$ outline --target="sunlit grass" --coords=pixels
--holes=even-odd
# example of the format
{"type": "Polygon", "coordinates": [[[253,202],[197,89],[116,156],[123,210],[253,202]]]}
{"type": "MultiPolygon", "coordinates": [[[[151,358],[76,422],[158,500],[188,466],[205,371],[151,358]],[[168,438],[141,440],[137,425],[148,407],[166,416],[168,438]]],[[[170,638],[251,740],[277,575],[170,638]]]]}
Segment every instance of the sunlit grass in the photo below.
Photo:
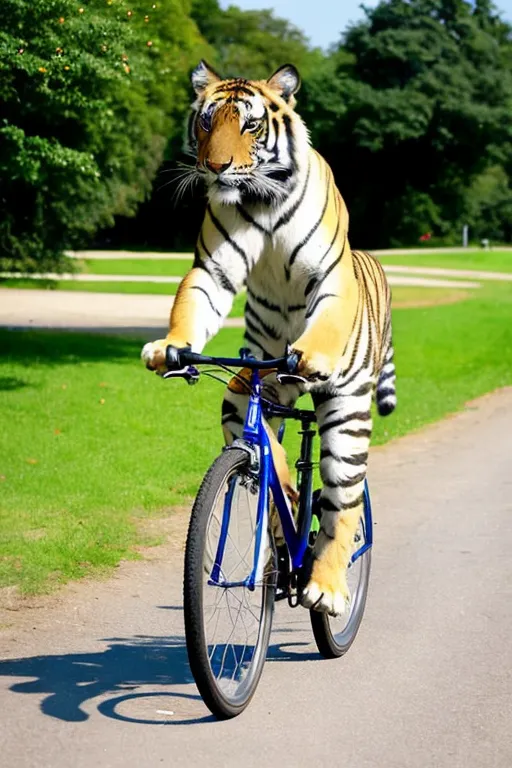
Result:
{"type": "Polygon", "coordinates": [[[405,255],[386,254],[377,256],[384,266],[390,264],[401,266],[428,267],[426,268],[437,267],[455,269],[507,272],[512,272],[512,251],[487,250],[464,250],[452,253],[427,252],[423,253],[413,253],[405,255]]]}
{"type": "Polygon", "coordinates": [[[135,259],[93,259],[78,263],[81,265],[81,271],[85,273],[101,275],[117,275],[184,276],[191,267],[193,255],[191,254],[189,259],[171,259],[167,260],[135,259]]]}
{"type": "MultiPolygon", "coordinates": [[[[66,580],[114,566],[121,558],[133,555],[133,546],[141,541],[134,518],[166,515],[174,504],[189,504],[206,469],[222,446],[219,413],[223,387],[205,378],[193,389],[182,381],[166,382],[146,371],[139,360],[141,342],[137,339],[70,333],[1,331],[0,408],[4,416],[0,439],[0,586],[18,584],[24,591],[41,591],[66,580]]],[[[501,386],[512,384],[512,288],[488,285],[460,303],[417,309],[397,309],[394,313],[394,333],[398,379],[398,408],[394,416],[375,420],[374,444],[380,444],[462,408],[466,401],[501,386]]],[[[225,329],[209,346],[211,353],[235,353],[241,344],[242,329],[225,329]]],[[[286,440],[292,460],[296,457],[297,439],[289,428],[286,440]]]]}

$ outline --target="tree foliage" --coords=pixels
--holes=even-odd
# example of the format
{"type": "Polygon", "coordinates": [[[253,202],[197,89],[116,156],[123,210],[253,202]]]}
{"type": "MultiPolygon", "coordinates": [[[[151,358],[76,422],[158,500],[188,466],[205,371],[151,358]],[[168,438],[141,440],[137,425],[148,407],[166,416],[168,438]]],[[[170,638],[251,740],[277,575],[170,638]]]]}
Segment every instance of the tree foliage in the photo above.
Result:
{"type": "Polygon", "coordinates": [[[4,181],[0,198],[0,268],[35,270],[63,266],[62,250],[90,243],[98,229],[103,232],[97,244],[188,248],[194,240],[203,207],[199,196],[173,205],[172,174],[156,174],[163,158],[170,167],[179,159],[183,121],[192,97],[188,74],[203,55],[222,74],[264,79],[286,61],[296,64],[304,84],[298,96],[298,110],[306,120],[314,145],[331,164],[351,214],[351,243],[362,248],[414,243],[427,231],[440,241],[453,242],[466,222],[473,236],[512,240],[512,32],[489,0],[382,0],[326,54],[311,47],[302,32],[270,11],[243,11],[233,5],[223,11],[217,0],[84,0],[83,7],[68,0],[3,0],[0,39],[0,98],[3,104],[0,126],[0,173],[4,181]]]}
{"type": "Polygon", "coordinates": [[[252,79],[267,79],[281,64],[292,62],[306,77],[323,57],[321,51],[309,48],[307,38],[299,29],[285,19],[276,17],[271,10],[256,10],[244,11],[233,5],[224,10],[221,9],[217,0],[192,0],[192,15],[201,32],[211,45],[214,52],[212,63],[224,76],[242,76],[252,79]]]}
{"type": "Polygon", "coordinates": [[[370,247],[416,241],[421,232],[433,230],[440,236],[448,236],[466,220],[470,212],[468,192],[474,180],[495,162],[497,155],[507,155],[511,134],[512,72],[506,61],[510,54],[510,29],[497,16],[491,3],[485,1],[472,4],[463,0],[390,0],[366,11],[367,19],[349,30],[339,49],[353,56],[351,64],[338,67],[336,77],[340,83],[345,77],[345,110],[342,118],[331,120],[328,136],[323,131],[319,137],[320,144],[325,142],[352,212],[352,227],[356,240],[370,247]]]}
{"type": "Polygon", "coordinates": [[[0,175],[5,180],[0,201],[0,264],[2,268],[29,269],[58,268],[62,248],[81,245],[101,226],[112,225],[116,214],[131,215],[149,191],[169,136],[181,121],[188,97],[183,83],[191,61],[201,52],[201,38],[182,0],[136,1],[127,6],[121,2],[93,0],[80,6],[71,0],[3,0],[3,26],[0,35],[0,98],[4,104],[0,128],[0,175]]]}
{"type": "MultiPolygon", "coordinates": [[[[234,6],[222,11],[217,0],[192,0],[192,16],[214,52],[211,62],[222,74],[264,77],[288,59],[297,65],[304,79],[296,107],[310,128],[313,144],[331,163],[340,189],[347,199],[351,217],[351,239],[355,246],[374,247],[417,243],[420,236],[429,231],[436,242],[459,242],[462,225],[467,223],[474,238],[510,239],[512,155],[511,147],[512,51],[510,30],[488,0],[384,0],[375,8],[366,10],[366,19],[349,29],[341,42],[326,55],[310,48],[300,32],[268,11],[244,12],[234,6]]],[[[175,217],[181,225],[170,233],[165,212],[172,207],[172,183],[155,192],[150,206],[144,206],[141,219],[145,245],[184,247],[192,243],[203,210],[199,197],[182,202],[175,217]]],[[[129,239],[138,238],[136,227],[130,227],[129,239]]]]}

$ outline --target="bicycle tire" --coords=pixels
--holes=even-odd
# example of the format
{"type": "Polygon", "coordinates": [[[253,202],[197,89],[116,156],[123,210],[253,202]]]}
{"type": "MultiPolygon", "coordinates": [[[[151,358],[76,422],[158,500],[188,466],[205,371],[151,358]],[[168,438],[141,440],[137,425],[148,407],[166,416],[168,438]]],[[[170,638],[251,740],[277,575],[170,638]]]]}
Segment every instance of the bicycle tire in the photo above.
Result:
{"type": "MultiPolygon", "coordinates": [[[[203,700],[213,714],[221,720],[237,716],[247,707],[255,692],[263,670],[270,638],[275,594],[276,568],[276,554],[271,532],[267,531],[271,563],[266,567],[264,580],[261,586],[256,586],[254,591],[261,590],[261,611],[256,643],[247,673],[241,684],[241,694],[236,697],[229,696],[221,687],[212,667],[212,658],[216,651],[216,647],[212,650],[208,643],[204,601],[205,575],[210,569],[212,561],[212,548],[208,541],[208,534],[215,507],[223,488],[231,478],[246,477],[250,466],[250,455],[242,449],[232,448],[225,450],[215,461],[204,478],[193,507],[186,544],[184,580],[184,611],[186,644],[192,674],[203,700]]],[[[257,479],[257,498],[261,491],[257,479]]],[[[209,589],[218,590],[223,588],[215,585],[209,589]]],[[[225,594],[226,600],[229,603],[229,595],[225,594]]],[[[241,587],[246,590],[244,600],[249,588],[241,587]]]]}
{"type": "Polygon", "coordinates": [[[351,605],[346,625],[343,630],[336,631],[336,624],[339,620],[325,613],[310,609],[310,620],[316,644],[321,655],[328,659],[340,658],[348,651],[355,639],[360,627],[364,613],[368,591],[371,565],[371,547],[356,560],[361,570],[360,578],[357,585],[357,589],[351,594],[351,605]]]}

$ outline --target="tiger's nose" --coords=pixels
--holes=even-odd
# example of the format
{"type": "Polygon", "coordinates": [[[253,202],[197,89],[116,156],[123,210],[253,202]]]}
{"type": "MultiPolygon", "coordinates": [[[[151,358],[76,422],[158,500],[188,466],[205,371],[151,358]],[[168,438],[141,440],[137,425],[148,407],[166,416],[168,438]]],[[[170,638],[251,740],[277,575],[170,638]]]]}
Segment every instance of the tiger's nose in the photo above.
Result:
{"type": "Polygon", "coordinates": [[[205,164],[208,169],[214,173],[219,174],[228,169],[232,163],[233,157],[226,163],[219,163],[213,162],[208,159],[205,160],[205,164]]]}

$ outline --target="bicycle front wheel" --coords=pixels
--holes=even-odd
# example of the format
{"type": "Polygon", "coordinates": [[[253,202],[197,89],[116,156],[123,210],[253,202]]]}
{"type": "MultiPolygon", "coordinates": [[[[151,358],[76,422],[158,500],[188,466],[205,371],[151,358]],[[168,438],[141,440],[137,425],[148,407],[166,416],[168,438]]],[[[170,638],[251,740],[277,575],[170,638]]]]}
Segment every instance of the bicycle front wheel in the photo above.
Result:
{"type": "Polygon", "coordinates": [[[268,528],[258,531],[258,501],[261,493],[259,479],[250,469],[250,455],[242,449],[229,448],[214,462],[203,482],[193,508],[186,546],[184,584],[184,612],[187,649],[192,672],[201,696],[212,713],[223,720],[241,713],[249,703],[257,687],[264,665],[270,637],[276,582],[276,558],[272,537],[268,528]],[[260,555],[258,569],[254,561],[259,551],[260,555]],[[262,544],[256,544],[259,536],[262,544]]]}

